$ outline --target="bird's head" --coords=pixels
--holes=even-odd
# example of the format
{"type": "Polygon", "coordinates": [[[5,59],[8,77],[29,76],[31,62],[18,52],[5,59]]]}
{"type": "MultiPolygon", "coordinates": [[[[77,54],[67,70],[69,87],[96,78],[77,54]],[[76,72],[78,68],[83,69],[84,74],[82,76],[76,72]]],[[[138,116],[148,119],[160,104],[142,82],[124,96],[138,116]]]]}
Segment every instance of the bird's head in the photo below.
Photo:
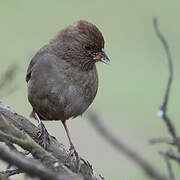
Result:
{"type": "Polygon", "coordinates": [[[99,30],[96,26],[89,22],[82,20],[81,20],[71,25],[64,29],[59,32],[55,39],[56,39],[61,42],[61,46],[63,46],[64,57],[69,61],[72,61],[72,63],[79,63],[83,70],[87,70],[92,69],[92,68],[96,62],[102,62],[107,64],[110,61],[104,50],[104,39],[101,32],[99,30]]]}

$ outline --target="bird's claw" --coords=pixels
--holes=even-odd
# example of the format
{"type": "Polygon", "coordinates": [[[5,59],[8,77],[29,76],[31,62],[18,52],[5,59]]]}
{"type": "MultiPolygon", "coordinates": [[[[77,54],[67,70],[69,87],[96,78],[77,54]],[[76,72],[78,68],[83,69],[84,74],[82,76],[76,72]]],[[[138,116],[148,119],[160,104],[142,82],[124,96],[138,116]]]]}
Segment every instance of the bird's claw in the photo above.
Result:
{"type": "Polygon", "coordinates": [[[70,155],[71,156],[75,155],[77,163],[77,168],[79,173],[80,167],[80,161],[81,161],[88,166],[88,165],[87,161],[80,157],[78,153],[73,145],[71,145],[69,150],[70,152],[69,156],[70,155]]]}
{"type": "Polygon", "coordinates": [[[43,122],[39,123],[38,127],[39,129],[37,136],[39,137],[37,138],[41,140],[42,147],[43,146],[46,150],[47,148],[47,147],[50,143],[50,137],[48,132],[45,127],[43,123],[41,123],[43,122]]]}

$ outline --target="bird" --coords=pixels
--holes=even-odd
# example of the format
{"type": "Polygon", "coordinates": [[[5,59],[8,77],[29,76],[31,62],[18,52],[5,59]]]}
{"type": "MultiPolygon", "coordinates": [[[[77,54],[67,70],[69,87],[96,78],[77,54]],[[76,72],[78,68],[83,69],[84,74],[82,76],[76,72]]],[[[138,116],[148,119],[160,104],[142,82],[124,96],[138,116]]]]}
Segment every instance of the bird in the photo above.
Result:
{"type": "Polygon", "coordinates": [[[76,150],[71,138],[69,130],[66,124],[67,120],[75,118],[83,114],[88,108],[93,101],[97,93],[98,87],[98,75],[96,67],[96,62],[101,62],[108,64],[110,60],[104,50],[105,41],[103,36],[99,29],[93,24],[85,20],[80,20],[59,31],[56,35],[33,56],[27,69],[26,78],[28,93],[28,99],[32,107],[32,111],[31,116],[38,120],[38,136],[42,141],[43,146],[47,148],[49,141],[49,134],[42,121],[53,121],[53,120],[62,122],[68,138],[70,146],[70,151],[75,154],[77,160],[80,161],[81,159],[76,150]]]}

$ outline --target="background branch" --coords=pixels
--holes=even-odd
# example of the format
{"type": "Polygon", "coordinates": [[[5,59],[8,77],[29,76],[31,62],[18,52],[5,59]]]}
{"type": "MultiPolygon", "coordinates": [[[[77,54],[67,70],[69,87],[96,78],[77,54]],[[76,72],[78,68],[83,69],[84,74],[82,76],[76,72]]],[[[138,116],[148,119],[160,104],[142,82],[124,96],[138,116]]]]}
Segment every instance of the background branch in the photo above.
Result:
{"type": "Polygon", "coordinates": [[[88,111],[87,116],[90,120],[99,133],[101,134],[103,138],[116,148],[118,150],[131,160],[141,168],[147,175],[153,179],[158,180],[167,180],[167,178],[159,173],[153,166],[149,164],[146,160],[142,158],[142,155],[140,155],[136,152],[132,150],[132,147],[129,147],[123,143],[120,139],[113,134],[109,129],[97,112],[91,109],[91,110],[88,111]]]}
{"type": "Polygon", "coordinates": [[[180,156],[176,154],[171,151],[164,152],[164,154],[170,159],[174,160],[175,161],[180,165],[180,156]]]}
{"type": "Polygon", "coordinates": [[[173,141],[172,139],[168,138],[153,138],[149,140],[149,143],[152,144],[159,144],[160,143],[172,145],[176,145],[173,141]]]}
{"type": "Polygon", "coordinates": [[[160,40],[161,41],[166,53],[168,62],[169,76],[168,80],[164,97],[162,105],[160,107],[159,116],[163,119],[166,124],[167,128],[168,128],[169,132],[173,138],[175,143],[177,144],[178,151],[180,152],[180,146],[179,142],[177,138],[177,134],[175,128],[172,123],[171,120],[167,114],[167,107],[169,99],[169,96],[172,84],[173,78],[173,66],[172,57],[170,52],[169,47],[166,40],[160,31],[158,26],[158,22],[157,18],[153,18],[154,28],[157,36],[160,40]]]}
{"type": "Polygon", "coordinates": [[[170,161],[170,159],[168,155],[166,154],[168,153],[161,152],[159,153],[163,155],[166,162],[168,171],[169,173],[170,180],[175,180],[175,178],[172,168],[170,161]]]}

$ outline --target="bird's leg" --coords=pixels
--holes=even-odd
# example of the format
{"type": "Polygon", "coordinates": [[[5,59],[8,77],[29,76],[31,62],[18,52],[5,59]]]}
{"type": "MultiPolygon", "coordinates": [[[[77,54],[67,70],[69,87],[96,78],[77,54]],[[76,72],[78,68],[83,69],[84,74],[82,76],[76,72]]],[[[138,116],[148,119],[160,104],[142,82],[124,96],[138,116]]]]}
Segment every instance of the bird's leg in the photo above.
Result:
{"type": "Polygon", "coordinates": [[[71,139],[69,130],[66,124],[66,121],[64,121],[62,122],[66,132],[70,145],[70,150],[69,148],[70,152],[70,155],[74,154],[76,158],[77,162],[78,170],[80,169],[80,161],[83,161],[86,165],[87,163],[84,159],[80,157],[74,146],[72,142],[72,139],[71,139]]]}
{"type": "Polygon", "coordinates": [[[74,153],[76,156],[76,158],[79,158],[79,156],[73,144],[71,139],[69,130],[66,124],[66,121],[64,121],[62,122],[64,127],[69,141],[70,147],[70,149],[69,149],[72,154],[74,153]]]}
{"type": "Polygon", "coordinates": [[[45,149],[46,149],[50,142],[50,139],[49,134],[44,125],[42,122],[42,121],[39,117],[37,113],[34,113],[35,118],[38,120],[38,126],[39,130],[38,134],[38,138],[42,140],[42,144],[45,149]]]}

